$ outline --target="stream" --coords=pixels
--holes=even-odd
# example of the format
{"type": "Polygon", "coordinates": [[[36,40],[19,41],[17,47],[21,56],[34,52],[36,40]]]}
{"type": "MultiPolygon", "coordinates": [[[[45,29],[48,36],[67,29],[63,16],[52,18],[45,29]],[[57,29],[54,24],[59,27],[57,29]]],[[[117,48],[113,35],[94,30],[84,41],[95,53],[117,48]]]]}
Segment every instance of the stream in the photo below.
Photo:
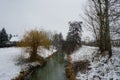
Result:
{"type": "Polygon", "coordinates": [[[48,59],[46,65],[44,67],[40,68],[39,68],[35,71],[26,79],[24,80],[67,80],[66,77],[65,70],[64,72],[65,68],[64,66],[65,66],[64,54],[62,53],[55,53],[55,55],[48,59]]]}

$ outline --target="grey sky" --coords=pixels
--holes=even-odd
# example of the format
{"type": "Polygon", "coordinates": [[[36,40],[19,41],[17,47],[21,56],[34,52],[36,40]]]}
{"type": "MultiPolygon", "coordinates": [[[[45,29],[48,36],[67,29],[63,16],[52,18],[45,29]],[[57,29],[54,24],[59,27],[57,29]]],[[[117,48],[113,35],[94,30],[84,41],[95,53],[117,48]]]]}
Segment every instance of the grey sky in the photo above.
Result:
{"type": "Polygon", "coordinates": [[[5,27],[7,31],[8,32],[14,34],[18,34],[22,33],[22,34],[27,30],[37,28],[41,28],[46,30],[62,32],[65,36],[68,30],[68,23],[69,21],[73,21],[75,20],[79,21],[81,20],[79,14],[84,10],[86,2],[86,0],[0,0],[0,30],[3,27],[5,27]]]}

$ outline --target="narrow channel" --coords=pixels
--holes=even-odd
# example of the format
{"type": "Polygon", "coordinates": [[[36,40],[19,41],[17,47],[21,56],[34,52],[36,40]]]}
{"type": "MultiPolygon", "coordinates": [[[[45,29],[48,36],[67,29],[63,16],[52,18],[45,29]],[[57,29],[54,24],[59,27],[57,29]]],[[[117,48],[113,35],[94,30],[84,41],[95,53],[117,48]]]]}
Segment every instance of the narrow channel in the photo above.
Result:
{"type": "Polygon", "coordinates": [[[56,53],[54,56],[48,59],[46,65],[42,68],[40,68],[33,72],[26,80],[68,80],[66,79],[65,70],[64,72],[65,68],[64,66],[65,66],[64,54],[62,53],[56,53]]]}

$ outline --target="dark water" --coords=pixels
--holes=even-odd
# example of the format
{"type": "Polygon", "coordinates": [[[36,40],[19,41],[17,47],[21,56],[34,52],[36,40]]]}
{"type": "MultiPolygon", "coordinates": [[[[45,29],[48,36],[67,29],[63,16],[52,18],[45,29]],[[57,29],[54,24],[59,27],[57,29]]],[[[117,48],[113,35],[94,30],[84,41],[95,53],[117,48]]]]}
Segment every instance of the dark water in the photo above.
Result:
{"type": "Polygon", "coordinates": [[[28,79],[25,80],[66,80],[66,77],[64,69],[66,69],[64,67],[65,63],[64,58],[64,54],[60,53],[58,53],[56,54],[52,57],[49,59],[48,60],[47,64],[42,68],[40,68],[36,71],[31,74],[28,78],[28,79]]]}

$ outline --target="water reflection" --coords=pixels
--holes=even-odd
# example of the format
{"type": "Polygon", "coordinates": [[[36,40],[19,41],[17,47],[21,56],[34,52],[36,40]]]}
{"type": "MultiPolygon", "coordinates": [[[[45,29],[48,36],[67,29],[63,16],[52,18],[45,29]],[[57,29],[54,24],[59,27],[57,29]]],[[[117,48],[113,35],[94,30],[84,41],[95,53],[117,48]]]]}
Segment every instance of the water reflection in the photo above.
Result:
{"type": "Polygon", "coordinates": [[[58,53],[55,55],[51,58],[50,58],[45,66],[46,67],[41,68],[34,72],[32,74],[29,78],[30,79],[25,79],[28,80],[66,80],[66,78],[64,68],[65,63],[64,60],[64,54],[60,53],[58,53]]]}

